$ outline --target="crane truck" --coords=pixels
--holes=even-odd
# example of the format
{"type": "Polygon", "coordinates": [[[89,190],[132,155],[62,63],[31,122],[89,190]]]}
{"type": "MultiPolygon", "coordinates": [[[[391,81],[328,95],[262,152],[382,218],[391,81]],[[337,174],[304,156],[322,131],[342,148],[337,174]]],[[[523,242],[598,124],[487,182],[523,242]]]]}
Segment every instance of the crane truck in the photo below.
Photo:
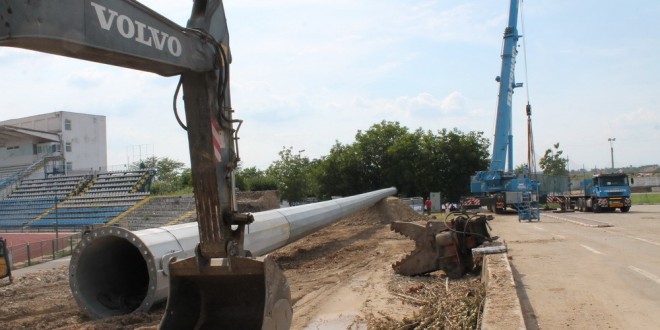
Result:
{"type": "MultiPolygon", "coordinates": [[[[538,210],[534,208],[534,201],[538,187],[538,181],[532,179],[530,173],[519,175],[513,174],[512,103],[514,88],[522,87],[523,83],[516,83],[514,74],[517,51],[517,43],[520,36],[517,30],[518,9],[520,0],[511,0],[508,21],[508,25],[505,29],[503,39],[501,73],[496,79],[499,84],[499,90],[492,158],[488,170],[478,172],[472,177],[470,188],[474,196],[462,200],[462,206],[468,208],[472,206],[485,206],[490,210],[498,213],[503,211],[508,207],[516,209],[520,220],[528,220],[539,219],[538,210]]],[[[528,103],[526,108],[528,119],[531,118],[531,107],[528,103]]]]}
{"type": "Polygon", "coordinates": [[[564,197],[562,208],[576,209],[582,212],[592,212],[597,213],[619,209],[624,213],[629,211],[631,207],[631,198],[630,180],[626,173],[595,173],[592,178],[586,179],[580,182],[580,194],[571,194],[564,197]]]}
{"type": "Polygon", "coordinates": [[[631,205],[631,191],[628,176],[624,173],[604,173],[594,175],[593,178],[584,180],[582,183],[584,194],[580,196],[570,196],[571,199],[579,211],[592,211],[596,213],[604,211],[612,211],[618,208],[623,212],[629,212],[631,205]]]}

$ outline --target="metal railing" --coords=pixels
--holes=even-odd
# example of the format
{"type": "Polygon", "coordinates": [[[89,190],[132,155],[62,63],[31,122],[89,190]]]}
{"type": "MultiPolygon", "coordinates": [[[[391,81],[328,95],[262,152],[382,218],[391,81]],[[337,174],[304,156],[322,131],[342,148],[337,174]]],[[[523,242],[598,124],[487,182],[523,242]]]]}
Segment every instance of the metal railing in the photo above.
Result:
{"type": "Polygon", "coordinates": [[[47,240],[10,246],[8,249],[12,256],[12,269],[18,269],[68,256],[71,255],[73,250],[80,240],[82,235],[79,233],[68,236],[47,240]]]}
{"type": "Polygon", "coordinates": [[[421,214],[424,212],[424,198],[422,197],[413,197],[411,198],[399,198],[402,202],[410,207],[415,211],[421,214]]]}

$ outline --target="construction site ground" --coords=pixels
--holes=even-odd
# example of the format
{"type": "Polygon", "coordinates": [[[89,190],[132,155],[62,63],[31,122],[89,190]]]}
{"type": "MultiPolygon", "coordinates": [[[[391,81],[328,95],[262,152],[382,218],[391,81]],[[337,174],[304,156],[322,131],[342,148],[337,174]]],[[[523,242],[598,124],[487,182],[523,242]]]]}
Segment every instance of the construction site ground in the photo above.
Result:
{"type": "MultiPolygon", "coordinates": [[[[544,212],[538,222],[519,222],[516,215],[497,215],[491,223],[493,235],[498,235],[508,248],[509,253],[487,256],[484,277],[472,273],[460,280],[448,280],[441,271],[423,277],[405,277],[394,274],[390,266],[413,248],[413,242],[388,230],[391,221],[416,221],[425,219],[395,199],[389,199],[279,250],[274,254],[290,282],[294,307],[293,329],[464,329],[468,328],[499,329],[651,329],[660,325],[660,257],[657,253],[660,242],[660,205],[637,205],[628,213],[560,213],[544,212]]],[[[80,311],[70,293],[66,258],[19,270],[12,285],[5,279],[0,280],[0,323],[3,329],[156,329],[163,312],[163,305],[149,313],[128,315],[101,320],[91,320],[80,311]]]]}
{"type": "MultiPolygon", "coordinates": [[[[414,242],[389,230],[391,221],[422,221],[426,219],[395,198],[390,198],[276,251],[273,255],[284,270],[290,284],[294,311],[292,329],[385,329],[442,328],[453,329],[478,328],[485,295],[480,273],[470,274],[459,280],[449,280],[441,270],[426,276],[408,277],[395,274],[390,265],[414,249],[414,242]]],[[[156,329],[165,307],[163,305],[148,313],[134,314],[100,320],[92,320],[82,313],[72,297],[68,282],[68,266],[61,260],[37,268],[17,271],[13,284],[8,284],[6,279],[0,280],[0,323],[4,329],[156,329]]]]}

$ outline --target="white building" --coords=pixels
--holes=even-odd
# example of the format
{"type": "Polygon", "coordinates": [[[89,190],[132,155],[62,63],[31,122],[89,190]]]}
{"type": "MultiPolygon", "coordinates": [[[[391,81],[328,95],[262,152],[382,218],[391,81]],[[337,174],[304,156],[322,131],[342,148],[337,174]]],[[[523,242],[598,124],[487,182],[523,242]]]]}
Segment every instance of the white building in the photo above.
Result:
{"type": "Polygon", "coordinates": [[[29,167],[43,164],[44,174],[86,172],[107,170],[106,116],[93,115],[63,111],[56,112],[2,121],[0,123],[0,178],[3,171],[11,175],[12,170],[17,172],[29,167]]]}

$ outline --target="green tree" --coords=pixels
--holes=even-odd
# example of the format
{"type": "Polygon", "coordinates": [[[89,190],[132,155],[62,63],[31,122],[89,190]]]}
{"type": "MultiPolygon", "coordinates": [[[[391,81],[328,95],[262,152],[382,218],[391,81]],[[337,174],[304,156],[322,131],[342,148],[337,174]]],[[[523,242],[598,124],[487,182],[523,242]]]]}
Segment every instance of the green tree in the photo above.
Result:
{"type": "Polygon", "coordinates": [[[334,195],[351,195],[377,189],[393,186],[397,187],[399,194],[410,196],[427,196],[431,192],[439,191],[446,197],[456,200],[461,196],[469,193],[470,176],[478,170],[487,168],[488,142],[480,132],[463,133],[457,130],[442,130],[435,134],[430,131],[426,132],[419,129],[411,133],[397,122],[387,122],[383,121],[364,132],[359,131],[356,136],[356,142],[351,145],[334,144],[328,156],[320,159],[315,176],[318,181],[320,195],[326,197],[334,195]]]}
{"type": "Polygon", "coordinates": [[[542,170],[544,175],[553,176],[563,176],[568,175],[567,165],[568,163],[567,159],[561,157],[563,151],[559,149],[559,143],[553,144],[553,149],[547,149],[545,152],[543,157],[539,160],[539,165],[542,170]]]}
{"type": "Polygon", "coordinates": [[[274,178],[270,176],[264,176],[253,177],[248,179],[247,182],[250,191],[278,190],[278,181],[274,178]]]}
{"type": "Polygon", "coordinates": [[[437,179],[434,183],[436,189],[439,189],[445,198],[451,201],[458,201],[460,197],[470,194],[470,177],[480,170],[485,170],[488,166],[488,140],[484,138],[482,132],[471,132],[465,133],[455,128],[452,130],[443,129],[438,132],[436,137],[434,154],[436,159],[433,165],[435,167],[437,179]]]}
{"type": "Polygon", "coordinates": [[[384,121],[374,125],[365,132],[359,131],[356,135],[355,142],[361,163],[360,173],[362,176],[363,188],[369,190],[379,189],[391,184],[391,173],[385,173],[389,170],[402,158],[397,155],[388,151],[392,146],[409,134],[407,127],[403,127],[397,122],[391,122],[384,121]]]}
{"type": "Polygon", "coordinates": [[[242,168],[241,164],[239,164],[238,168],[235,172],[235,185],[239,190],[244,191],[249,191],[253,190],[250,183],[256,180],[261,180],[265,176],[264,172],[255,167],[242,168]]]}
{"type": "Polygon", "coordinates": [[[293,154],[292,147],[288,147],[279,152],[280,159],[272,163],[266,171],[266,175],[275,178],[278,183],[278,190],[280,191],[282,198],[290,202],[300,202],[305,198],[312,195],[312,191],[311,162],[307,157],[303,157],[300,152],[293,154]]]}
{"type": "Polygon", "coordinates": [[[315,168],[314,177],[318,184],[320,193],[319,197],[326,199],[332,196],[345,196],[354,195],[365,191],[363,187],[362,166],[362,162],[356,146],[354,145],[346,145],[336,142],[331,149],[329,155],[321,159],[315,168]]]}
{"type": "Polygon", "coordinates": [[[515,167],[513,173],[517,175],[529,174],[529,167],[527,164],[521,163],[515,167]]]}
{"type": "Polygon", "coordinates": [[[434,172],[430,169],[432,162],[432,158],[423,144],[424,133],[421,129],[411,133],[406,130],[405,134],[402,134],[391,143],[386,149],[387,157],[387,164],[379,171],[384,180],[380,187],[373,187],[374,190],[391,186],[395,186],[401,194],[410,196],[421,195],[427,196],[433,179],[434,172]]]}
{"type": "Polygon", "coordinates": [[[165,194],[175,192],[187,187],[192,187],[192,177],[189,170],[186,172],[185,164],[181,162],[165,157],[159,157],[153,156],[141,161],[131,164],[130,168],[134,170],[144,168],[156,170],[156,174],[152,182],[151,188],[151,192],[155,194],[165,194]],[[181,176],[185,173],[188,173],[184,175],[190,177],[185,179],[181,176]]]}
{"type": "Polygon", "coordinates": [[[193,184],[192,180],[192,176],[191,169],[189,168],[184,168],[181,172],[179,176],[179,185],[183,188],[189,187],[192,188],[193,184]]]}

